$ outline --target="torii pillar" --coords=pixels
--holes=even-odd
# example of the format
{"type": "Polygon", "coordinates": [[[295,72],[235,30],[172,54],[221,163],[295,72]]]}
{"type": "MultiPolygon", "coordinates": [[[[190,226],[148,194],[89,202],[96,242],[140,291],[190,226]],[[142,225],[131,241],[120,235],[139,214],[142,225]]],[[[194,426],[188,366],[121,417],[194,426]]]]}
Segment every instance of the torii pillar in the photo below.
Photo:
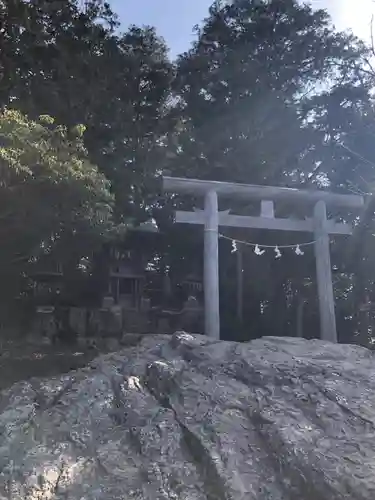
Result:
{"type": "Polygon", "coordinates": [[[204,197],[204,210],[196,212],[176,212],[176,222],[183,223],[204,225],[204,286],[205,308],[205,334],[216,339],[220,339],[219,288],[219,257],[218,252],[219,226],[255,229],[306,232],[314,234],[321,331],[321,339],[337,343],[337,338],[329,243],[329,234],[351,235],[353,230],[350,225],[336,222],[327,218],[326,205],[358,209],[363,209],[364,201],[362,196],[346,194],[336,194],[321,190],[302,190],[269,186],[260,186],[168,177],[163,177],[163,186],[165,191],[204,197]],[[236,199],[261,201],[261,217],[235,215],[218,211],[218,195],[236,199]],[[300,204],[314,207],[314,215],[313,219],[297,220],[274,217],[273,202],[282,201],[292,204],[300,204]]]}
{"type": "Polygon", "coordinates": [[[206,335],[216,339],[220,339],[220,323],[219,300],[219,262],[218,243],[219,235],[218,233],[219,223],[218,200],[217,191],[211,190],[205,195],[205,202],[204,249],[204,290],[205,312],[205,329],[206,335]]]}

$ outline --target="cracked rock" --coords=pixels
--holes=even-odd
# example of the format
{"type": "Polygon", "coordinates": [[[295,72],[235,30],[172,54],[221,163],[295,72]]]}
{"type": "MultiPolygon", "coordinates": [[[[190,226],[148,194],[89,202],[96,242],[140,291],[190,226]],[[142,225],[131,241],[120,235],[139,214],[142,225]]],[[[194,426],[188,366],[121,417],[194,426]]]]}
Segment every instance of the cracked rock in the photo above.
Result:
{"type": "Polygon", "coordinates": [[[372,352],[360,347],[328,344],[320,341],[270,337],[243,344],[213,341],[205,337],[180,333],[171,336],[145,336],[119,352],[99,357],[86,368],[64,376],[18,383],[0,394],[0,499],[54,499],[221,500],[337,500],[341,499],[368,500],[375,498],[375,366],[372,352]]]}

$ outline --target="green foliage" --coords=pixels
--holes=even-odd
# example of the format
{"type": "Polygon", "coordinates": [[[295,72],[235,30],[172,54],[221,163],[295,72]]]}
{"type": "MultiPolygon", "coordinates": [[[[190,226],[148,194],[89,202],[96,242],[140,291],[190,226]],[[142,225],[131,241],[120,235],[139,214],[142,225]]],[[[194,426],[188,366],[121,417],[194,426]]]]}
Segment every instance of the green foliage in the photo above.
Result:
{"type": "MultiPolygon", "coordinates": [[[[27,270],[41,259],[51,255],[63,262],[91,254],[97,243],[101,243],[113,230],[112,215],[113,197],[110,193],[108,181],[87,158],[87,153],[81,139],[69,133],[66,127],[53,125],[53,118],[43,116],[40,121],[32,121],[17,111],[7,109],[0,114],[0,232],[2,243],[0,251],[0,265],[2,276],[7,275],[9,279],[27,276],[27,270]]],[[[10,284],[3,281],[2,285],[7,288],[10,284]]]]}
{"type": "Polygon", "coordinates": [[[181,119],[183,126],[175,139],[178,152],[171,162],[171,170],[192,169],[193,176],[233,180],[241,182],[286,184],[303,182],[303,176],[311,172],[311,165],[320,158],[316,150],[324,137],[305,118],[300,109],[305,108],[314,89],[332,86],[337,82],[347,81],[348,88],[358,84],[358,78],[351,74],[346,59],[350,57],[350,66],[357,63],[366,50],[361,43],[349,36],[335,32],[325,11],[316,11],[293,0],[283,1],[258,2],[237,0],[226,5],[212,8],[209,17],[198,33],[199,39],[191,50],[180,58],[175,88],[182,102],[181,119]]]}
{"type": "MultiPolygon", "coordinates": [[[[120,34],[117,17],[103,0],[17,0],[5,0],[0,7],[1,46],[0,83],[1,133],[0,235],[6,243],[0,251],[0,267],[15,276],[27,277],[31,255],[37,260],[52,254],[66,257],[72,269],[109,235],[118,234],[130,220],[136,223],[153,214],[164,229],[164,239],[148,249],[161,271],[169,267],[178,281],[186,273],[201,270],[201,229],[171,227],[171,212],[177,205],[192,206],[197,200],[166,199],[158,194],[157,176],[163,171],[173,175],[259,184],[274,184],[301,188],[320,187],[335,191],[363,193],[372,192],[375,180],[374,120],[373,93],[375,77],[367,62],[371,51],[351,34],[336,32],[325,10],[316,10],[295,0],[235,0],[231,2],[214,2],[190,50],[180,56],[174,66],[168,59],[167,47],[152,27],[132,27],[120,34]]],[[[268,253],[260,259],[249,253],[245,260],[247,310],[244,323],[257,334],[281,330],[293,335],[295,310],[302,296],[308,301],[307,321],[310,335],[314,335],[317,313],[314,258],[309,249],[298,265],[293,255],[283,256],[283,266],[268,253]]],[[[358,304],[375,290],[375,266],[372,236],[374,204],[370,202],[351,245],[332,245],[337,301],[343,328],[351,334],[356,327],[358,304]]],[[[230,246],[220,246],[223,316],[232,331],[235,292],[234,261],[230,246]]],[[[301,241],[300,235],[240,232],[235,237],[272,244],[301,241]]],[[[225,201],[222,206],[243,213],[257,213],[258,207],[225,201]]],[[[294,207],[277,205],[278,216],[306,216],[294,207]]],[[[353,220],[358,214],[333,213],[335,217],[353,220]]]]}
{"type": "MultiPolygon", "coordinates": [[[[361,69],[369,52],[363,43],[351,35],[334,31],[326,11],[316,10],[293,0],[250,1],[238,0],[226,4],[215,3],[198,34],[198,40],[189,52],[179,58],[174,90],[179,98],[179,126],[171,137],[168,170],[174,175],[257,184],[274,184],[300,188],[327,187],[334,191],[367,192],[374,174],[374,163],[361,160],[349,151],[353,150],[367,158],[374,158],[373,141],[369,140],[373,113],[371,91],[374,86],[374,76],[361,69]]],[[[257,307],[247,309],[246,324],[257,333],[278,331],[284,323],[285,332],[294,332],[293,313],[301,296],[306,297],[311,311],[316,311],[315,267],[313,256],[306,252],[303,265],[295,262],[296,257],[286,255],[282,258],[284,265],[278,265],[270,254],[262,257],[262,266],[248,255],[244,262],[248,277],[245,293],[257,307]],[[260,303],[266,304],[266,313],[260,314],[260,303]]],[[[356,302],[353,298],[353,278],[360,271],[347,263],[347,247],[333,246],[333,264],[342,270],[346,269],[352,279],[335,279],[338,297],[345,297],[340,303],[342,316],[352,317],[356,302]]],[[[222,287],[227,298],[225,314],[230,317],[229,309],[235,310],[235,289],[231,279],[233,262],[229,247],[221,246],[222,287]]],[[[239,239],[275,244],[292,243],[296,235],[244,231],[235,233],[239,239]]],[[[258,213],[259,208],[230,201],[222,206],[243,213],[258,213]]],[[[310,214],[296,212],[295,207],[277,206],[277,214],[284,216],[305,216],[310,214]]],[[[375,276],[366,265],[366,279],[373,283],[375,276]]],[[[186,244],[186,255],[193,250],[186,244]]]]}
{"type": "Polygon", "coordinates": [[[0,103],[21,111],[34,119],[42,115],[54,116],[56,123],[72,128],[81,123],[85,124],[84,142],[91,160],[112,183],[112,191],[115,196],[115,217],[122,223],[127,217],[144,218],[146,209],[145,199],[150,203],[152,196],[149,185],[160,165],[163,155],[163,148],[160,140],[169,130],[166,105],[174,70],[168,59],[165,45],[152,28],[131,27],[125,34],[117,32],[117,18],[111,11],[108,4],[99,0],[89,0],[83,3],[77,0],[60,1],[56,0],[5,0],[3,9],[0,13],[0,23],[4,31],[2,45],[0,103]]]}

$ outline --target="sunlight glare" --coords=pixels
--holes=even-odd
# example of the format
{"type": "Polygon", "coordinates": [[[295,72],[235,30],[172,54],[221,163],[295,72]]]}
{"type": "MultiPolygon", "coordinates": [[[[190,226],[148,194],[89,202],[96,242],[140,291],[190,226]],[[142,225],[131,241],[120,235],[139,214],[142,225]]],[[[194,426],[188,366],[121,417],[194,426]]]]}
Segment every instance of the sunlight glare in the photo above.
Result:
{"type": "Polygon", "coordinates": [[[312,0],[312,4],[314,8],[326,8],[332,16],[335,25],[339,30],[347,29],[351,29],[355,35],[365,40],[370,40],[371,24],[372,16],[375,15],[375,4],[374,0],[358,0],[354,2],[353,0],[312,0]]]}

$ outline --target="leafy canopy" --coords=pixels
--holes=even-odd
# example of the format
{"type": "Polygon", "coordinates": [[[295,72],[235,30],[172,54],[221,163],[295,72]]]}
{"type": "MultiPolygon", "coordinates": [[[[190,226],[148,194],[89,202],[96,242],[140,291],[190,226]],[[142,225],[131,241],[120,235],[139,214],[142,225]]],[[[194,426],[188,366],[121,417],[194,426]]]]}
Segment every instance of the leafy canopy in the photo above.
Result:
{"type": "Polygon", "coordinates": [[[103,240],[113,228],[111,219],[113,199],[108,181],[88,159],[82,138],[85,127],[79,126],[70,131],[66,127],[53,125],[53,119],[47,116],[41,116],[39,121],[32,121],[18,111],[6,109],[0,115],[0,232],[2,243],[0,251],[0,263],[3,270],[12,270],[17,273],[26,265],[52,253],[60,251],[62,257],[62,246],[74,254],[76,251],[82,255],[92,250],[94,242],[103,240]]]}
{"type": "Polygon", "coordinates": [[[83,139],[90,159],[111,182],[111,189],[115,196],[115,217],[121,222],[129,216],[140,218],[145,217],[145,202],[150,196],[148,184],[160,166],[163,149],[159,139],[168,133],[170,123],[166,107],[173,75],[173,65],[169,62],[166,45],[156,34],[153,28],[132,26],[124,34],[117,31],[117,17],[111,10],[109,4],[101,0],[27,0],[5,0],[0,8],[0,25],[2,29],[2,55],[0,59],[0,104],[17,109],[34,119],[43,113],[53,116],[57,123],[70,127],[82,122],[87,129],[83,139]]]}

